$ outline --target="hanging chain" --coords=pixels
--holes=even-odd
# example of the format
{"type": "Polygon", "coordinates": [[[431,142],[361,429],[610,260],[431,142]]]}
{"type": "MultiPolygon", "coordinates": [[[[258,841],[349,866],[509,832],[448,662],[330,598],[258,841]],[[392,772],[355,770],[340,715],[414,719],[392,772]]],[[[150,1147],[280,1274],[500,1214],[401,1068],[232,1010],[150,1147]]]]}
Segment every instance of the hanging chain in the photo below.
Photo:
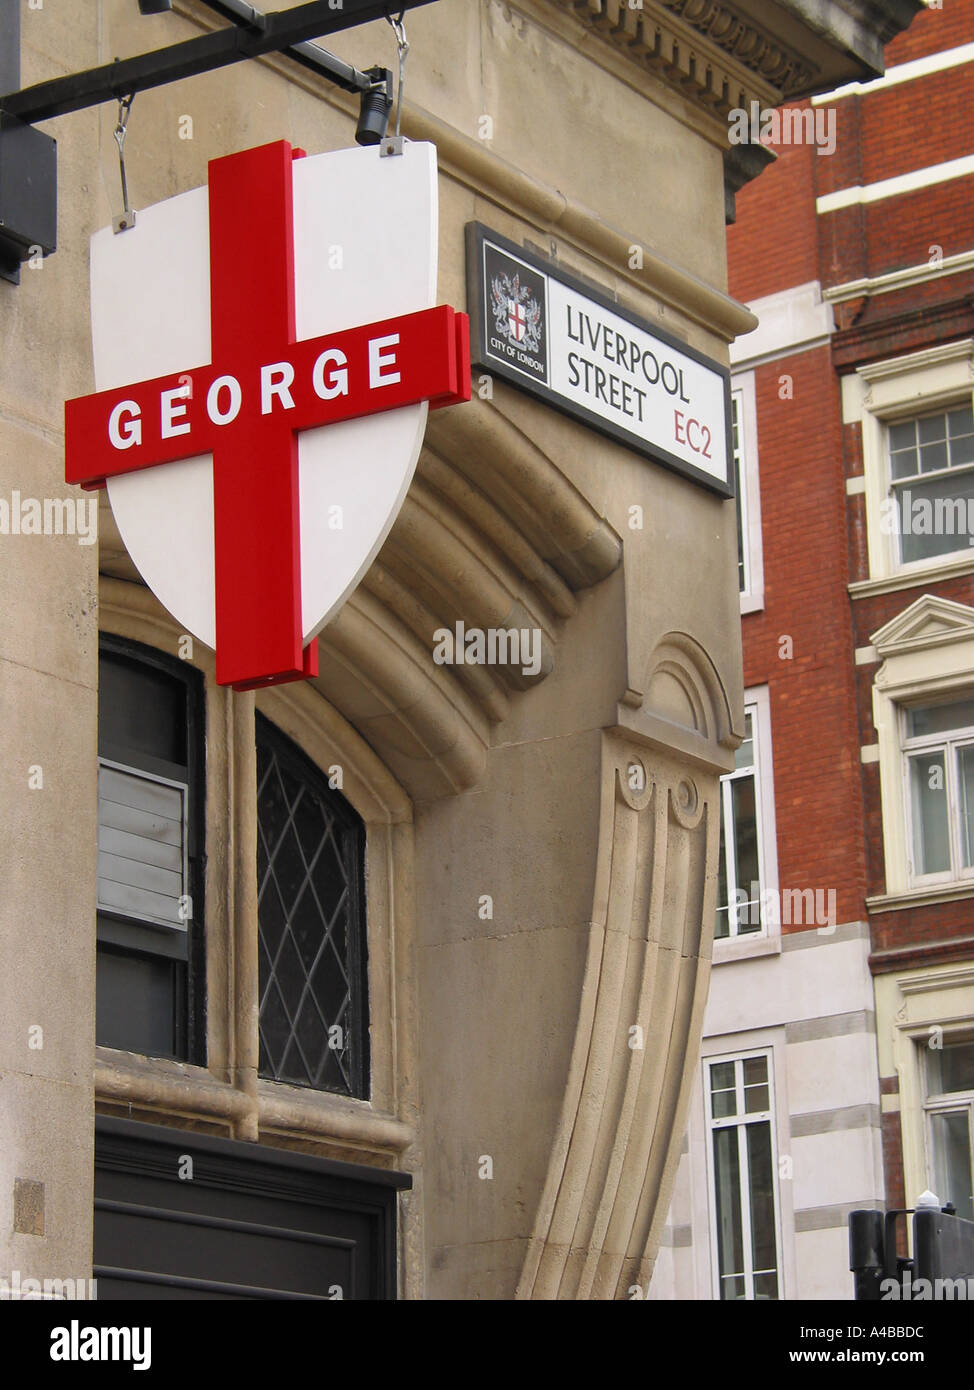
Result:
{"type": "Polygon", "coordinates": [[[403,106],[406,62],[410,47],[406,35],[404,24],[404,10],[397,17],[387,16],[388,21],[393,29],[397,41],[399,74],[398,79],[398,93],[396,127],[396,139],[400,139],[403,106]]]}
{"type": "Polygon", "coordinates": [[[124,147],[129,117],[134,99],[134,93],[119,99],[118,119],[113,135],[118,148],[123,207],[122,215],[116,219],[113,225],[116,233],[130,229],[135,223],[136,215],[130,206],[124,157],[124,147]]]}

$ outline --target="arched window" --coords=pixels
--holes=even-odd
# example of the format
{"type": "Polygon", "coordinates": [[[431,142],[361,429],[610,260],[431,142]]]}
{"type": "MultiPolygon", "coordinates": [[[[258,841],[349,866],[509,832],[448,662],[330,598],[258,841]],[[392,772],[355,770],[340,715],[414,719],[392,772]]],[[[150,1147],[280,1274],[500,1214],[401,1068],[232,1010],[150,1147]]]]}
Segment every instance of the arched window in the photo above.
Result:
{"type": "Polygon", "coordinates": [[[98,722],[98,849],[96,1042],[115,1049],[200,1063],[205,1062],[203,922],[203,794],[202,677],[189,666],[135,643],[104,635],[100,647],[98,722]]]}
{"type": "Polygon", "coordinates": [[[315,765],[266,719],[256,715],[257,767],[260,1076],[274,1080],[366,1099],[369,1094],[367,967],[364,879],[364,825],[353,809],[315,765]]]}

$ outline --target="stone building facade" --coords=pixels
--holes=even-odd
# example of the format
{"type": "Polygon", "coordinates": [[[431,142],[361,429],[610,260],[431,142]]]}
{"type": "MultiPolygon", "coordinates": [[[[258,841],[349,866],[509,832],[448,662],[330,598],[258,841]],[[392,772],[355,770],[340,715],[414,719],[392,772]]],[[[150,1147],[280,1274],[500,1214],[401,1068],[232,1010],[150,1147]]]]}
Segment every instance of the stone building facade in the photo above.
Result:
{"type": "MultiPolygon", "coordinates": [[[[499,381],[475,374],[473,402],[436,416],[401,515],[365,580],[322,636],[318,678],[252,695],[217,686],[212,653],[187,637],[140,581],[102,498],[96,547],[79,534],[5,533],[0,540],[0,786],[5,963],[0,1006],[0,1268],[38,1279],[99,1278],[105,1296],[149,1282],[159,1296],[258,1295],[272,1288],[322,1297],[615,1298],[648,1286],[680,1152],[706,1001],[717,881],[720,782],[744,733],[733,504],[499,381]],[[118,910],[109,860],[139,824],[178,849],[193,908],[183,934],[160,927],[162,909],[118,910]],[[461,621],[469,628],[525,628],[542,634],[541,669],[435,664],[434,633],[461,621]]],[[[410,51],[402,133],[438,146],[441,302],[465,306],[464,227],[480,221],[719,363],[755,319],[726,290],[725,214],[761,152],[728,148],[727,113],[878,75],[884,41],[910,21],[917,4],[802,3],[700,5],[687,0],[441,0],[406,16],[410,51]]],[[[121,211],[112,105],[51,121],[59,146],[59,250],[0,284],[0,498],[83,499],[64,484],[63,401],[92,391],[88,239],[121,211]]],[[[140,93],[130,114],[125,159],[136,209],[205,183],[210,158],[284,137],[312,153],[352,143],[356,103],[283,56],[140,93]]],[[[222,22],[203,0],[174,0],[172,12],[144,19],[133,0],[21,5],[24,85],[202,34],[222,22]]],[[[391,30],[380,21],[342,34],[334,49],[361,67],[395,64],[391,30]]],[[[163,850],[145,884],[172,880],[163,850]]]]}

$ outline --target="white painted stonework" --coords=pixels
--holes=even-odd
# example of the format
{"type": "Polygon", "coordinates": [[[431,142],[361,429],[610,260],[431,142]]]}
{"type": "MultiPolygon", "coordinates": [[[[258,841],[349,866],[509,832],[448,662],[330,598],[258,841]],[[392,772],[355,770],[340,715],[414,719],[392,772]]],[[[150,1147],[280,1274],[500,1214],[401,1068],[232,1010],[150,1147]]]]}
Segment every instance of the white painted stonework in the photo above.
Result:
{"type": "Polygon", "coordinates": [[[814,281],[750,302],[749,307],[759,320],[759,326],[751,332],[737,338],[729,347],[731,362],[735,370],[819,346],[827,342],[834,329],[834,317],[831,304],[824,302],[820,282],[814,281]]]}
{"type": "Polygon", "coordinates": [[[854,1207],[884,1207],[873,991],[868,965],[869,944],[866,924],[840,924],[833,933],[811,930],[783,937],[781,954],[727,959],[713,968],[699,1070],[691,1103],[686,1144],[649,1295],[654,1300],[686,1299],[707,1300],[717,1297],[716,1247],[706,1086],[708,1060],[762,1051],[768,1054],[772,1081],[777,1193],[779,1296],[786,1300],[852,1298],[853,1286],[848,1267],[847,1212],[854,1207]]]}

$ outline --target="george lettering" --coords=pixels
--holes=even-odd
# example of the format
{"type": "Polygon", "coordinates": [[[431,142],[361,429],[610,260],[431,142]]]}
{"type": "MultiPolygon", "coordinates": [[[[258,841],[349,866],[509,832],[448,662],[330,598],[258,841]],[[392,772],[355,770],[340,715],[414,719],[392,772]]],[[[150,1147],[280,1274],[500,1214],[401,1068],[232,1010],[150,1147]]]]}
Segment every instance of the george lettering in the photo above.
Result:
{"type": "Polygon", "coordinates": [[[312,376],[313,388],[317,396],[323,400],[329,400],[348,395],[349,389],[346,355],[338,349],[327,349],[319,355],[314,364],[312,376]],[[328,366],[335,368],[326,382],[325,370],[328,366]]]}
{"type": "Polygon", "coordinates": [[[221,426],[231,423],[238,416],[242,403],[242,391],[239,381],[231,375],[224,375],[215,379],[208,390],[206,404],[207,414],[213,423],[221,426]],[[220,396],[225,391],[229,393],[229,402],[225,411],[220,409],[220,396]]]}
{"type": "MultiPolygon", "coordinates": [[[[388,399],[388,389],[411,381],[401,358],[411,340],[398,332],[360,339],[351,347],[325,344],[324,338],[299,357],[263,363],[246,372],[205,375],[200,371],[155,383],[141,383],[122,398],[124,388],[119,388],[102,408],[100,429],[107,429],[111,451],[120,452],[167,443],[185,436],[185,457],[193,455],[192,436],[207,435],[207,449],[212,447],[211,425],[223,429],[237,422],[250,428],[266,417],[294,415],[299,430],[317,402],[334,402],[341,398],[354,405],[353,416],[387,408],[384,399],[367,405],[365,398],[375,391],[388,399]]],[[[603,374],[601,390],[607,399],[610,391],[619,404],[629,398],[619,385],[614,387],[603,374]]],[[[425,366],[420,362],[411,375],[422,374],[425,366]]]]}
{"type": "Polygon", "coordinates": [[[162,392],[160,398],[160,433],[162,438],[171,438],[189,433],[191,427],[188,421],[180,424],[174,422],[187,414],[187,400],[191,393],[191,387],[182,385],[176,388],[162,392]]]}
{"type": "Polygon", "coordinates": [[[278,399],[286,410],[294,410],[294,401],[289,388],[293,385],[295,373],[292,365],[286,361],[262,366],[260,375],[261,383],[261,415],[271,414],[274,398],[278,399]]]}
{"type": "Polygon", "coordinates": [[[117,404],[111,412],[108,429],[110,442],[116,450],[125,450],[142,443],[141,415],[140,408],[136,401],[126,400],[117,404]]]}
{"type": "Polygon", "coordinates": [[[400,382],[401,374],[397,371],[385,371],[384,368],[396,366],[396,357],[394,353],[384,353],[382,349],[398,345],[400,340],[399,333],[385,337],[369,341],[369,373],[371,389],[400,382]]]}

